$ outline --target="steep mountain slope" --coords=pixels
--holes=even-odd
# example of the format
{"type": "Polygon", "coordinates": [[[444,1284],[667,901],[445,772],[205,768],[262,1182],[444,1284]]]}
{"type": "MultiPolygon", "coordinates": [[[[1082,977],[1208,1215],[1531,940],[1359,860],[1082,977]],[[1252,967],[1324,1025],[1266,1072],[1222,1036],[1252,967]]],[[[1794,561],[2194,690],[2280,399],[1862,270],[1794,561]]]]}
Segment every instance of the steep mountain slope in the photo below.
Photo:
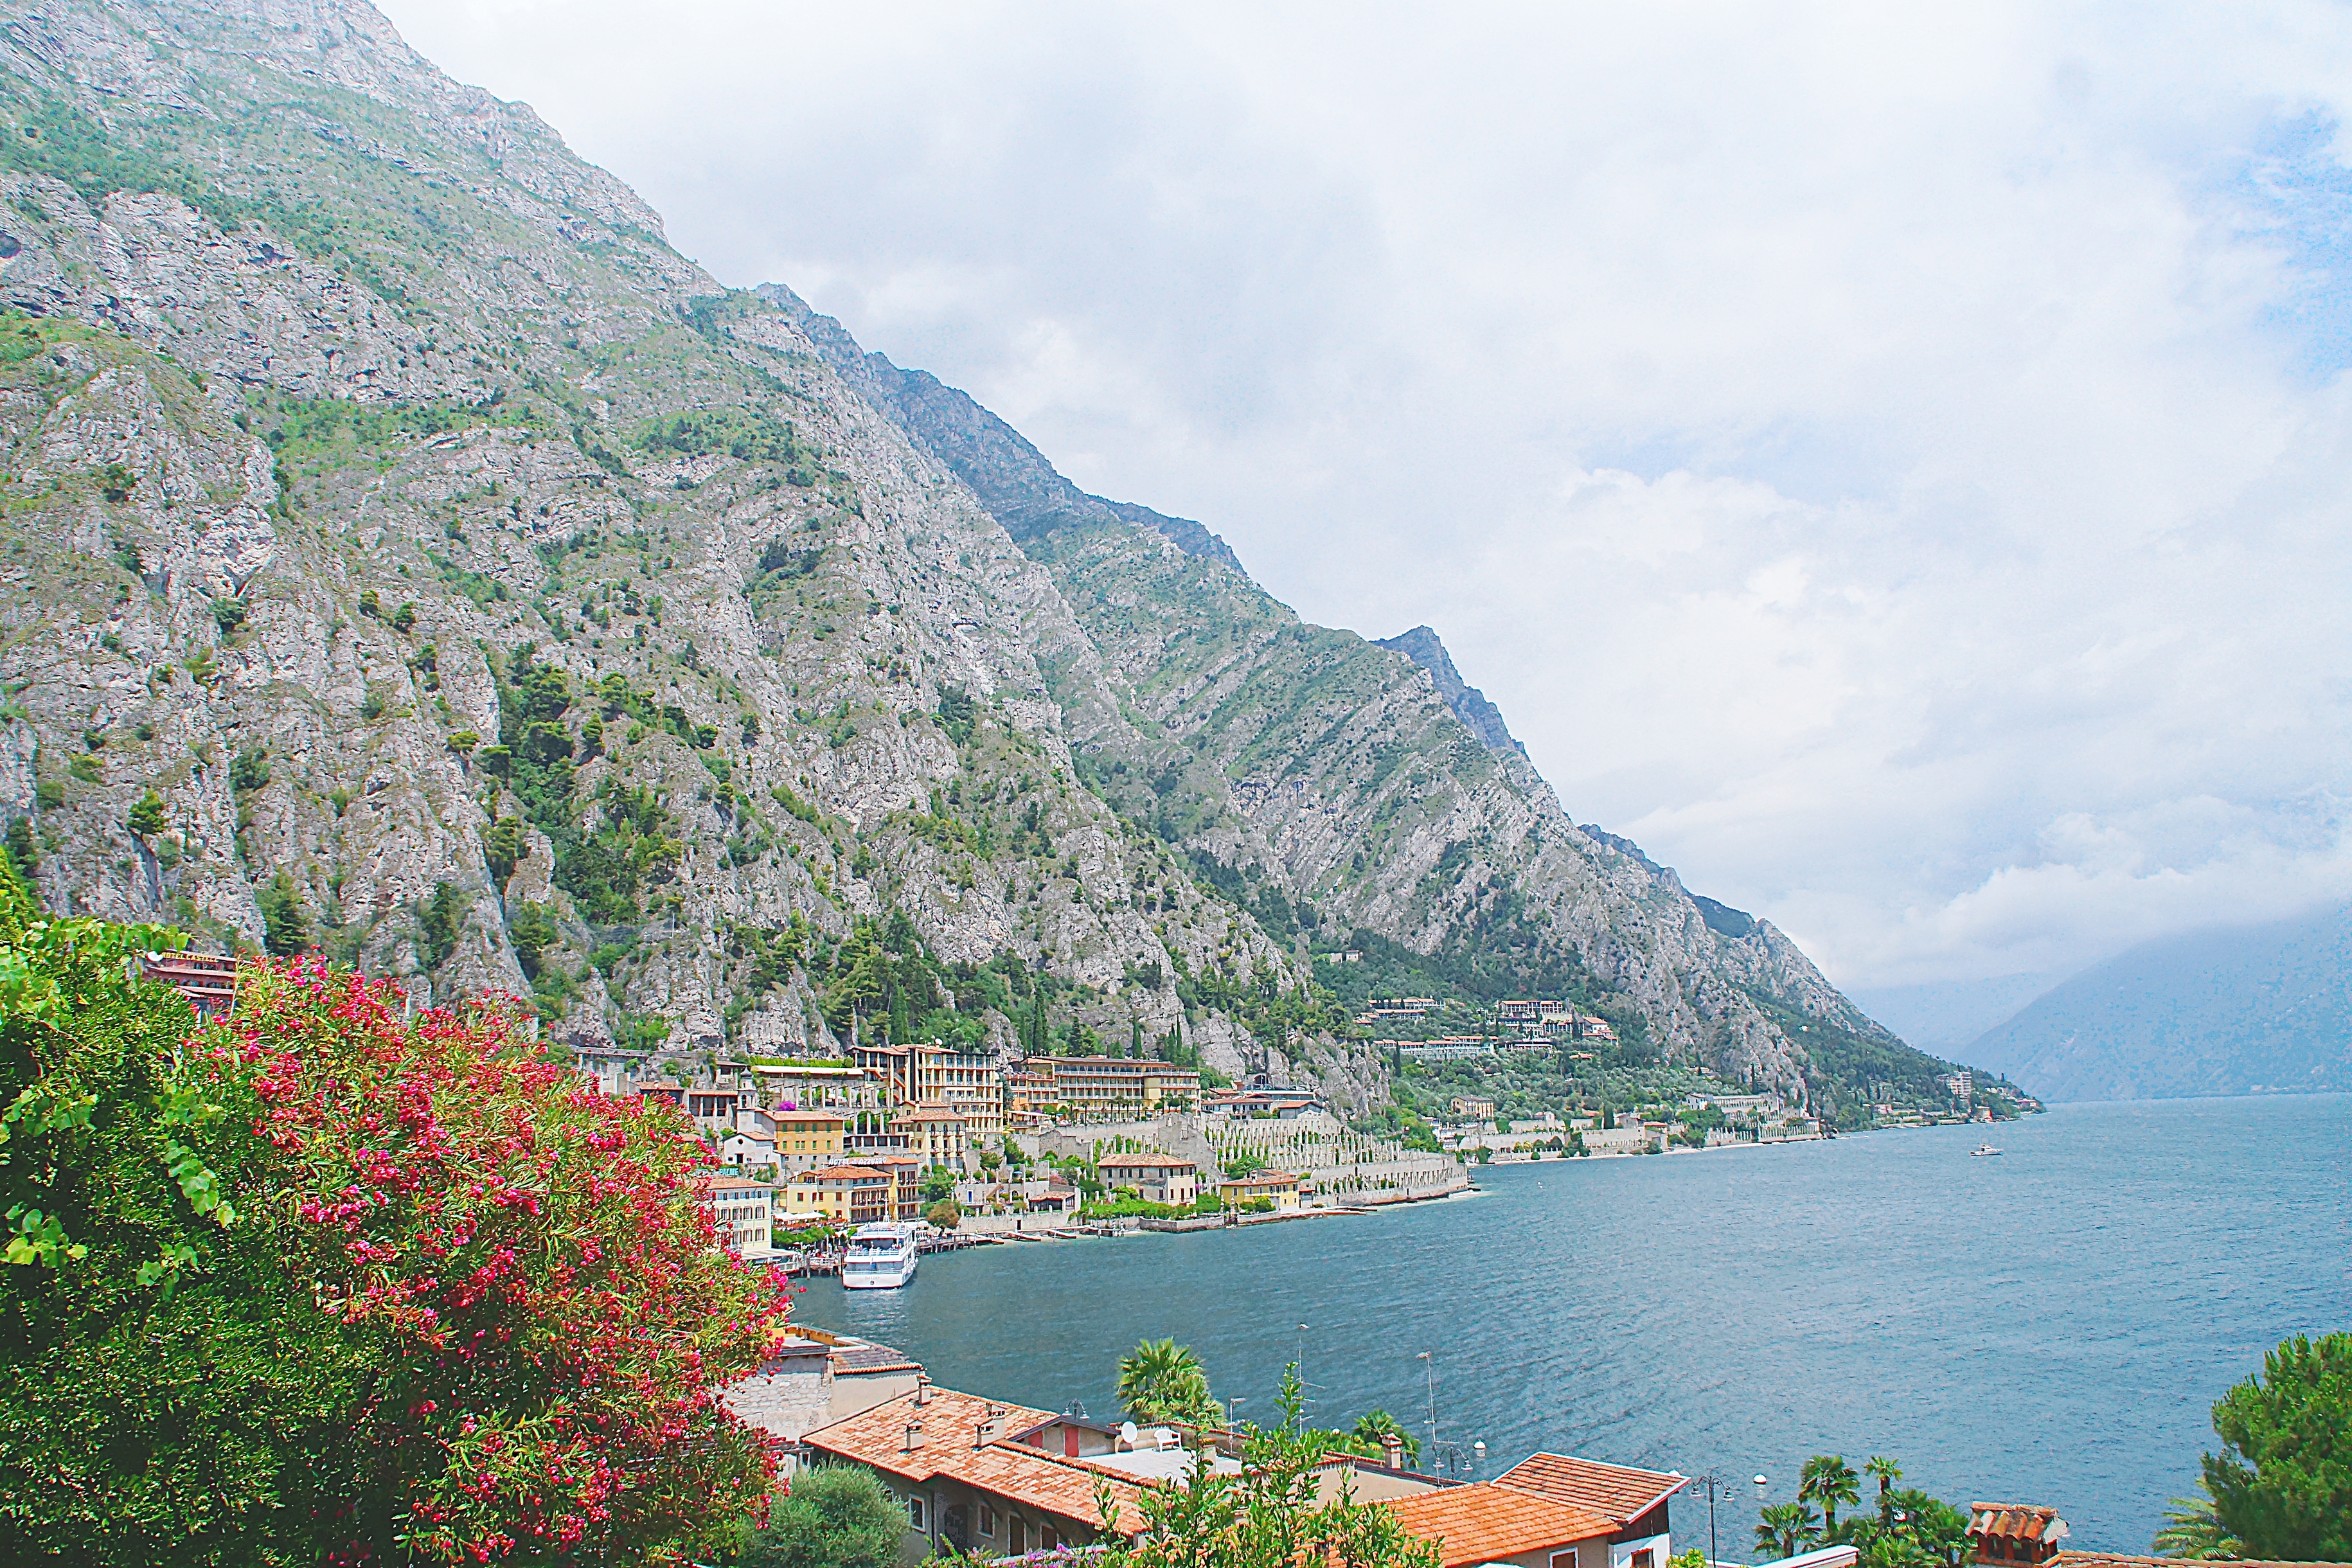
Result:
{"type": "Polygon", "coordinates": [[[1157,1038],[1233,1070],[1304,1049],[1354,1083],[1322,1004],[1276,943],[1081,784],[1038,647],[1080,663],[1087,638],[1051,579],[950,475],[844,384],[782,311],[724,289],[666,246],[657,216],[530,115],[442,77],[365,5],[281,0],[155,5],[11,0],[0,44],[0,669],[11,695],[0,763],[12,858],[54,909],[179,921],[211,937],[291,950],[310,939],[438,995],[491,984],[534,991],[556,1031],[692,1051],[830,1044],[850,1012],[1000,1040],[1042,1008],[1057,1036],[1157,1038]]]}
{"type": "Polygon", "coordinates": [[[1303,962],[1309,947],[1385,940],[1437,963],[1477,994],[1580,994],[1665,1055],[1792,1089],[1903,1047],[1849,1005],[1770,924],[1693,897],[1632,846],[1573,823],[1432,635],[1388,647],[1299,622],[1200,523],[1084,494],[1006,425],[952,388],[869,354],[782,288],[732,293],[667,247],[657,216],[523,109],[449,81],[356,0],[205,0],[172,5],[0,3],[0,799],[12,861],[53,908],[181,921],[215,942],[323,946],[441,996],[492,984],[532,991],[555,1032],[687,1052],[831,1046],[856,1014],[898,1036],[1128,1041],[1233,1070],[1309,1067],[1351,1101],[1379,1098],[1380,1071],[1303,962]]]}
{"type": "Polygon", "coordinates": [[[2352,1089],[2352,906],[2262,926],[2204,931],[2144,943],[2064,982],[1973,1042],[1968,1054],[2048,1099],[2072,1101],[2352,1089]]]}
{"type": "Polygon", "coordinates": [[[1343,944],[1360,931],[1441,956],[1496,994],[1564,989],[1624,1008],[1668,1054],[1790,1088],[1819,1073],[1795,1035],[1834,1036],[1864,1053],[1905,1048],[1850,1005],[1769,921],[1717,918],[1636,848],[1570,819],[1485,699],[1463,683],[1434,634],[1423,627],[1384,645],[1305,624],[1251,581],[1220,540],[1213,550],[1168,528],[1158,514],[1084,495],[1013,428],[954,388],[860,349],[841,326],[772,283],[760,291],[788,311],[841,374],[964,481],[1033,557],[1047,565],[1087,638],[1039,648],[1089,781],[1128,820],[1146,826],[1245,901],[1277,939],[1343,944]]]}

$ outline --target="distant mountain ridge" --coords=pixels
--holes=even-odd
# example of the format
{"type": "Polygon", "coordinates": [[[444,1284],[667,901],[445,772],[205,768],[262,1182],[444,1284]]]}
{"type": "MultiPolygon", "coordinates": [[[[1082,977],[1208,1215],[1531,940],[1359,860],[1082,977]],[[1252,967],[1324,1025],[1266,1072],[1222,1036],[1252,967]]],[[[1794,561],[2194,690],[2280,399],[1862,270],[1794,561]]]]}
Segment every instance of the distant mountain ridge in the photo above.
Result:
{"type": "Polygon", "coordinates": [[[2352,905],[2259,926],[2202,931],[2146,942],[2063,982],[1975,1040],[1963,1054],[2055,1101],[2352,1090],[2352,905]]]}

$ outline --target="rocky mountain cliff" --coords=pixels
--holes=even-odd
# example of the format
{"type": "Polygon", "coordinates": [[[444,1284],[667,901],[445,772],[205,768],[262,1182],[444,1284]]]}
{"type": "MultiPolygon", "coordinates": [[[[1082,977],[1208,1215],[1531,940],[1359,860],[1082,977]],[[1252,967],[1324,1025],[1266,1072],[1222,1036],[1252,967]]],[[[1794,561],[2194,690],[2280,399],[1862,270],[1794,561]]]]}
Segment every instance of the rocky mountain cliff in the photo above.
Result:
{"type": "Polygon", "coordinates": [[[1011,426],[961,392],[868,352],[780,284],[759,290],[799,324],[832,365],[964,483],[1051,575],[1087,635],[1084,642],[1039,648],[1085,772],[1101,797],[1248,906],[1271,935],[1296,945],[1344,943],[1361,931],[1451,960],[1461,973],[1512,992],[1579,990],[1630,1008],[1663,1049],[1759,1082],[1796,1088],[1814,1066],[1794,1037],[1814,1024],[1880,1047],[1895,1042],[1837,993],[1777,928],[1741,915],[1737,930],[1629,844],[1570,820],[1486,698],[1463,681],[1435,633],[1423,626],[1383,644],[1306,624],[1255,584],[1214,534],[1209,548],[1155,512],[1085,495],[1011,426]]]}
{"type": "Polygon", "coordinates": [[[1310,942],[1367,931],[1507,987],[1575,987],[1640,1020],[1660,1049],[1790,1086],[1810,1070],[1799,1024],[1875,1032],[1768,921],[1726,935],[1665,872],[1578,828],[1521,753],[1470,728],[1412,658],[1293,616],[1202,525],[1083,494],[1004,423],[929,376],[892,367],[781,289],[730,292],[667,247],[657,216],[523,108],[449,81],[366,5],[329,0],[205,0],[173,4],[0,4],[0,675],[7,683],[0,784],[11,861],[54,909],[181,922],[214,943],[324,948],[439,996],[494,984],[533,994],[554,1032],[689,1054],[832,1047],[854,1014],[897,1033],[1142,1045],[1233,1071],[1313,1069],[1353,1105],[1379,1096],[1379,1073],[1304,962],[1310,942]]]}

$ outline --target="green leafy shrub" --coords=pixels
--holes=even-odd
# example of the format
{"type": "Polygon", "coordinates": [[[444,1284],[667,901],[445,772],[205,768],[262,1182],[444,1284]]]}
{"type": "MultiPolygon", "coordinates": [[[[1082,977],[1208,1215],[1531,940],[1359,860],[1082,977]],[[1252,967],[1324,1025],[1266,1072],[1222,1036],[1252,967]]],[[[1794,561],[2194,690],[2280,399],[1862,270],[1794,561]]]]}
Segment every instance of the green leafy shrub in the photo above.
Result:
{"type": "Polygon", "coordinates": [[[126,818],[126,826],[133,837],[142,839],[152,838],[165,831],[168,822],[164,802],[153,789],[150,788],[131,808],[126,818]]]}
{"type": "Polygon", "coordinates": [[[791,463],[806,454],[792,425],[764,411],[737,408],[715,408],[677,414],[649,423],[639,431],[635,444],[643,450],[696,457],[721,453],[739,460],[791,463]]]}
{"type": "Polygon", "coordinates": [[[273,955],[289,955],[306,951],[311,944],[296,882],[289,873],[282,868],[256,893],[264,921],[266,950],[273,955]]]}

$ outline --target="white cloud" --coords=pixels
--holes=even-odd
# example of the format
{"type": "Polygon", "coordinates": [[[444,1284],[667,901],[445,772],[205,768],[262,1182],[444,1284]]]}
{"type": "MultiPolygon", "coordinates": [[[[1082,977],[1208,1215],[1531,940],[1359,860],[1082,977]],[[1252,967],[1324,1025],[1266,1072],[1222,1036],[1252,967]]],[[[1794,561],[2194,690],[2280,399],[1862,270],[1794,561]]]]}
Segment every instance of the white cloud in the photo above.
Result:
{"type": "Polygon", "coordinates": [[[2352,795],[2352,460],[2339,368],[2352,355],[2337,121],[2352,91],[2352,36],[2329,6],[1726,5],[1484,8],[699,5],[654,26],[614,0],[394,0],[394,21],[458,76],[522,99],[664,209],[674,239],[731,283],[786,280],[877,348],[973,391],[1089,488],[1203,520],[1302,614],[1381,636],[1427,620],[1497,702],[1577,815],[1631,833],[1703,890],[1775,916],[1845,982],[1888,984],[2061,967],[2180,925],[2276,913],[2352,889],[2339,799],[2352,795]]]}

